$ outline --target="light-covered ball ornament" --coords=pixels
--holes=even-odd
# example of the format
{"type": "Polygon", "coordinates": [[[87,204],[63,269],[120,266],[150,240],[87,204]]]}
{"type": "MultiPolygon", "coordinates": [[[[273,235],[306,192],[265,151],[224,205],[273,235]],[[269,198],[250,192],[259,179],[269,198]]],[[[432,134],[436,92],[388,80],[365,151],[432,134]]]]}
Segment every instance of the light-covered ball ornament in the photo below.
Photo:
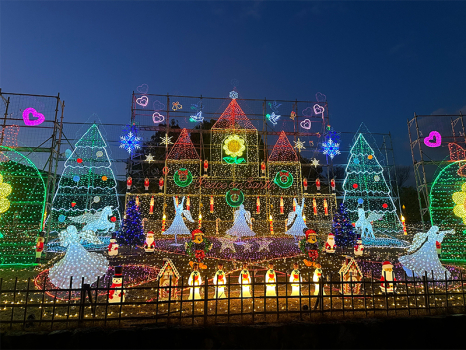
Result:
{"type": "Polygon", "coordinates": [[[59,214],[58,221],[60,222],[64,222],[66,219],[65,215],[61,214],[60,216],[59,214]]]}
{"type": "Polygon", "coordinates": [[[364,202],[365,201],[361,198],[358,199],[358,204],[363,204],[364,202]]]}
{"type": "Polygon", "coordinates": [[[100,201],[100,197],[98,196],[96,196],[93,198],[94,202],[95,203],[101,202],[100,201]]]}
{"type": "Polygon", "coordinates": [[[96,157],[100,158],[101,157],[103,156],[103,152],[101,151],[97,151],[96,153],[96,157]]]}
{"type": "Polygon", "coordinates": [[[107,176],[102,176],[102,181],[107,181],[108,177],[107,179],[107,176]]]}
{"type": "Polygon", "coordinates": [[[379,175],[375,175],[374,177],[374,181],[378,182],[379,180],[380,182],[380,176],[379,175]]]}
{"type": "Polygon", "coordinates": [[[76,175],[74,176],[73,177],[73,181],[78,182],[80,181],[80,176],[76,175]]]}
{"type": "Polygon", "coordinates": [[[68,158],[71,156],[72,152],[70,149],[66,149],[65,153],[65,157],[68,158]]]}

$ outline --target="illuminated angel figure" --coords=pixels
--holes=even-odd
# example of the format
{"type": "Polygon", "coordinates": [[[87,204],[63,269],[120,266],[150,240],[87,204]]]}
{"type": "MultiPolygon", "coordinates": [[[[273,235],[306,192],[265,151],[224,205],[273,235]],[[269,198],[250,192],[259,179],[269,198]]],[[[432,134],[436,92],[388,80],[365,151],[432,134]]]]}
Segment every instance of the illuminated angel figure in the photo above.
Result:
{"type": "Polygon", "coordinates": [[[445,272],[448,279],[451,275],[450,272],[442,266],[438,257],[436,249],[436,242],[442,243],[445,234],[454,232],[454,230],[444,231],[439,232],[439,228],[436,226],[432,226],[428,232],[422,232],[415,235],[411,246],[408,248],[407,255],[399,257],[399,262],[404,266],[413,271],[419,276],[424,276],[427,271],[427,278],[432,279],[432,272],[433,274],[433,278],[437,280],[445,280],[445,272]]]}
{"type": "Polygon", "coordinates": [[[245,205],[241,204],[238,210],[235,211],[234,216],[234,223],[232,227],[226,231],[226,234],[237,237],[240,241],[235,243],[238,244],[244,244],[244,242],[241,242],[241,238],[244,236],[254,236],[257,234],[249,228],[252,223],[251,220],[251,215],[250,211],[245,210],[244,206],[245,205]]]}
{"type": "Polygon", "coordinates": [[[291,228],[284,233],[290,235],[291,235],[297,238],[304,235],[303,230],[308,228],[307,227],[304,221],[302,214],[304,206],[304,198],[302,199],[302,203],[300,206],[297,202],[295,198],[293,200],[296,210],[289,213],[288,216],[287,226],[291,225],[295,217],[297,217],[296,218],[291,228]]]}
{"type": "Polygon", "coordinates": [[[105,275],[109,266],[108,260],[103,256],[97,253],[88,252],[80,243],[82,240],[87,241],[93,244],[101,244],[101,242],[91,230],[78,232],[75,226],[71,225],[59,233],[59,237],[61,245],[67,248],[65,256],[49,270],[49,279],[55,286],[61,289],[65,289],[70,288],[70,278],[73,277],[72,284],[72,288],[81,288],[82,280],[84,276],[84,283],[91,284],[97,280],[99,276],[105,275]]]}
{"type": "Polygon", "coordinates": [[[358,208],[358,217],[359,217],[355,224],[355,228],[360,230],[362,239],[363,238],[370,237],[375,238],[373,231],[373,228],[371,222],[376,221],[374,220],[379,220],[384,216],[383,212],[382,214],[378,214],[374,212],[370,212],[366,219],[364,208],[358,208]]]}
{"type": "Polygon", "coordinates": [[[186,210],[183,210],[185,197],[183,197],[181,203],[177,205],[175,197],[173,197],[176,214],[175,212],[175,217],[171,225],[163,234],[168,235],[174,235],[175,241],[174,245],[183,245],[177,243],[177,235],[191,235],[190,231],[187,227],[182,217],[183,216],[191,222],[195,222],[194,221],[191,216],[190,211],[186,210]]]}

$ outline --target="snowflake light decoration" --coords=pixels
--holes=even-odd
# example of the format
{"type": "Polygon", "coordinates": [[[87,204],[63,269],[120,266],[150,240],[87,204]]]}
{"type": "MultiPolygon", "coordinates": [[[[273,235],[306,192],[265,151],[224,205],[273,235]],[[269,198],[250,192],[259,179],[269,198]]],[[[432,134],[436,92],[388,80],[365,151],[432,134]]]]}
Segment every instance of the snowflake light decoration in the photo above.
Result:
{"type": "Polygon", "coordinates": [[[318,160],[315,158],[314,157],[311,161],[311,164],[315,167],[319,166],[320,164],[319,165],[319,160],[318,160]]]}
{"type": "Polygon", "coordinates": [[[340,144],[339,143],[335,143],[330,137],[328,140],[328,141],[322,143],[323,153],[324,154],[328,156],[332,159],[333,159],[335,155],[337,155],[341,154],[340,150],[339,149],[340,144]]]}
{"type": "Polygon", "coordinates": [[[229,93],[229,97],[232,99],[237,99],[238,97],[238,93],[236,91],[232,91],[229,93]]]}
{"type": "Polygon", "coordinates": [[[301,142],[299,138],[297,139],[299,140],[293,142],[295,143],[294,149],[295,148],[299,151],[297,152],[301,152],[302,149],[305,149],[304,144],[304,143],[302,140],[301,142]]]}
{"type": "Polygon", "coordinates": [[[149,162],[154,161],[154,155],[153,157],[150,153],[149,155],[146,155],[146,157],[145,161],[151,163],[149,162]]]}
{"type": "Polygon", "coordinates": [[[141,142],[142,138],[136,135],[136,131],[134,127],[131,127],[130,131],[125,135],[124,136],[120,136],[120,148],[124,148],[127,152],[131,154],[132,153],[137,149],[141,149],[141,142]]]}
{"type": "Polygon", "coordinates": [[[169,145],[174,143],[171,140],[173,136],[171,136],[169,137],[167,133],[165,137],[161,137],[161,143],[165,145],[169,145]]]}

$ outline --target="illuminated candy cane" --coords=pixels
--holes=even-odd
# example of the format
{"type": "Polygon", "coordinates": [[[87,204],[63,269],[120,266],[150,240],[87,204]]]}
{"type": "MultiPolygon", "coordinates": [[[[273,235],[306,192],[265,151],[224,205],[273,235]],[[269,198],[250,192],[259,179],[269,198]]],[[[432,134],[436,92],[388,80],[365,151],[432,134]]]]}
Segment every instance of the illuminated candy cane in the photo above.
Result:
{"type": "Polygon", "coordinates": [[[152,195],[150,202],[150,210],[149,214],[153,214],[154,204],[154,198],[152,195]]]}
{"type": "Polygon", "coordinates": [[[283,197],[280,197],[280,214],[283,214],[284,212],[284,208],[283,197]]]}
{"type": "Polygon", "coordinates": [[[317,199],[313,198],[313,209],[314,215],[317,215],[317,209],[316,200],[317,199]]]}
{"type": "Polygon", "coordinates": [[[250,224],[250,228],[252,231],[253,226],[253,222],[256,220],[253,218],[251,218],[250,224]]]}
{"type": "Polygon", "coordinates": [[[219,232],[219,224],[221,220],[222,219],[218,218],[216,220],[216,233],[218,236],[219,232]]]}
{"type": "Polygon", "coordinates": [[[187,196],[186,206],[186,210],[190,211],[190,198],[191,197],[187,196]]]}
{"type": "Polygon", "coordinates": [[[259,214],[260,214],[260,200],[258,195],[256,202],[256,213],[259,214]]]}
{"type": "Polygon", "coordinates": [[[210,196],[210,213],[213,213],[214,209],[214,200],[213,196],[210,196]]]}
{"type": "Polygon", "coordinates": [[[325,216],[328,216],[328,206],[327,201],[325,198],[323,204],[324,206],[325,216]]]}

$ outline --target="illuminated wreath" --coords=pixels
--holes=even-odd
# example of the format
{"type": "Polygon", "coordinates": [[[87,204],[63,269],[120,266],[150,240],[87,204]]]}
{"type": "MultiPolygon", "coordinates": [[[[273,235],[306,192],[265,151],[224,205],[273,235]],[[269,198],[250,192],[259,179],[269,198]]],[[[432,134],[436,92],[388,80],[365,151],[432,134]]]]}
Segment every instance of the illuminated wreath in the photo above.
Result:
{"type": "Polygon", "coordinates": [[[282,170],[278,172],[277,171],[276,177],[275,175],[274,181],[278,186],[284,189],[291,187],[293,183],[293,177],[291,173],[288,171],[282,170]]]}
{"type": "Polygon", "coordinates": [[[242,191],[238,189],[234,188],[235,189],[232,189],[226,193],[226,202],[232,207],[237,207],[241,205],[243,203],[244,199],[244,195],[242,191]]]}
{"type": "Polygon", "coordinates": [[[177,186],[181,187],[185,187],[189,186],[192,182],[193,178],[192,174],[189,170],[184,168],[181,168],[175,172],[174,177],[174,181],[177,186]]]}

